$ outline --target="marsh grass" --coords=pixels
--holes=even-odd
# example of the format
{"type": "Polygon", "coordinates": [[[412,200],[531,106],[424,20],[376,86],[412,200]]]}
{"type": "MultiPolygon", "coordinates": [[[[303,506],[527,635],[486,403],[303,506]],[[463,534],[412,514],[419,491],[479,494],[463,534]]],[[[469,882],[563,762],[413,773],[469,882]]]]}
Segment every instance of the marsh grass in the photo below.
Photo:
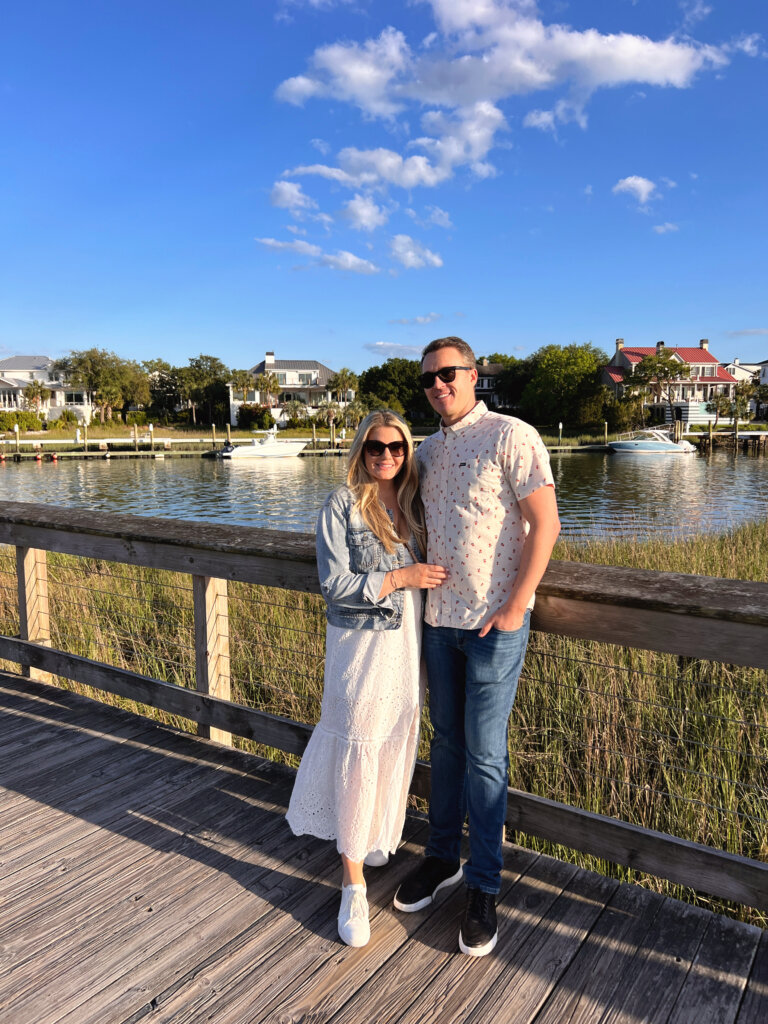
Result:
{"type": "MultiPolygon", "coordinates": [[[[768,711],[765,671],[536,633],[531,641],[510,727],[510,779],[515,788],[760,860],[768,860],[768,711]]],[[[173,573],[49,553],[52,642],[58,648],[184,686],[195,686],[191,578],[173,573]]],[[[314,724],[321,708],[325,629],[323,603],[317,596],[274,588],[229,584],[232,696],[236,702],[314,724]]],[[[707,536],[678,541],[560,542],[555,556],[576,561],[768,581],[768,522],[741,527],[724,536],[707,536]]],[[[737,907],[532,837],[516,835],[516,841],[590,868],[766,926],[768,917],[749,908],[737,907]]],[[[12,635],[19,632],[13,551],[0,548],[0,631],[12,635]]],[[[194,723],[63,680],[59,684],[193,732],[194,723]]],[[[236,738],[236,746],[294,765],[298,758],[236,738]]],[[[427,711],[419,756],[427,758],[431,730],[427,711]]]]}

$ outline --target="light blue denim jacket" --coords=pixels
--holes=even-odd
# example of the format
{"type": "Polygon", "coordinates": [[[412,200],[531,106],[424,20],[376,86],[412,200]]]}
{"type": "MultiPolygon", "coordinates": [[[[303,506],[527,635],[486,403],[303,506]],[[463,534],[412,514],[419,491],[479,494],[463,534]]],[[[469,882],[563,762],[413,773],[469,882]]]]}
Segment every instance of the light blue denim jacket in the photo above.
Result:
{"type": "MultiPolygon", "coordinates": [[[[351,490],[345,485],[331,493],[319,514],[316,535],[317,564],[321,590],[327,604],[326,614],[328,623],[342,628],[382,630],[399,628],[402,622],[403,592],[397,589],[383,598],[378,598],[387,572],[403,566],[406,553],[404,544],[398,544],[393,554],[388,554],[382,543],[363,521],[351,490]]],[[[413,538],[410,545],[413,557],[422,560],[416,543],[413,538]]]]}

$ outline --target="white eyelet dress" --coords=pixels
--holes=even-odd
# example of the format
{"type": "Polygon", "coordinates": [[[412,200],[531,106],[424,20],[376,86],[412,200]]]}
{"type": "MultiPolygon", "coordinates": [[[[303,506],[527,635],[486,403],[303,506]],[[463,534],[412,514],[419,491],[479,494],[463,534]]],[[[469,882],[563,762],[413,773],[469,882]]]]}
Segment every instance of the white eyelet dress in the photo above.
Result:
{"type": "Polygon", "coordinates": [[[362,861],[372,849],[395,853],[403,830],[408,792],[418,747],[421,708],[424,700],[424,680],[421,669],[422,591],[408,588],[403,591],[404,602],[401,627],[389,630],[345,629],[327,624],[324,692],[320,718],[302,758],[286,816],[292,832],[336,840],[338,851],[353,861],[362,861]]]}

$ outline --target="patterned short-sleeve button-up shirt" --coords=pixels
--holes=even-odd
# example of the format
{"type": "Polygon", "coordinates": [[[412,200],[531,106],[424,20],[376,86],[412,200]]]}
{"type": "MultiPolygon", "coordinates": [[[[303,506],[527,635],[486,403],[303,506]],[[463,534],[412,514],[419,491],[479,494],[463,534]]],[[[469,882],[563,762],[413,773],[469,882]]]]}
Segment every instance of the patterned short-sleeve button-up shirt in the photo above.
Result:
{"type": "Polygon", "coordinates": [[[451,426],[443,426],[420,445],[417,454],[428,535],[427,561],[445,566],[451,574],[448,583],[427,592],[425,619],[431,625],[477,630],[488,615],[504,605],[516,576],[529,527],[518,503],[542,486],[553,485],[548,453],[538,433],[523,421],[489,411],[481,401],[461,420],[451,426]]]}

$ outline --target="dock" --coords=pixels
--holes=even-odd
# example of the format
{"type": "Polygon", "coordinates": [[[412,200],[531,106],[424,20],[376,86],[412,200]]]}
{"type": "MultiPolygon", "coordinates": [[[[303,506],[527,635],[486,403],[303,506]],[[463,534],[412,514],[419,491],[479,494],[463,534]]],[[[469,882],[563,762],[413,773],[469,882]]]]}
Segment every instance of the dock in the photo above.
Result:
{"type": "Polygon", "coordinates": [[[764,1024],[768,1019],[768,932],[508,844],[499,903],[500,944],[483,960],[462,956],[456,948],[462,897],[456,889],[422,912],[405,916],[391,908],[394,889],[422,851],[427,825],[416,813],[408,818],[404,845],[387,868],[367,871],[373,936],[365,949],[347,949],[335,935],[340,869],[334,844],[292,835],[283,818],[293,779],[293,769],[166,728],[126,711],[16,675],[0,672],[0,742],[2,821],[2,938],[0,942],[0,1014],[8,1024],[201,1024],[427,1022],[571,1024],[764,1024]]]}

